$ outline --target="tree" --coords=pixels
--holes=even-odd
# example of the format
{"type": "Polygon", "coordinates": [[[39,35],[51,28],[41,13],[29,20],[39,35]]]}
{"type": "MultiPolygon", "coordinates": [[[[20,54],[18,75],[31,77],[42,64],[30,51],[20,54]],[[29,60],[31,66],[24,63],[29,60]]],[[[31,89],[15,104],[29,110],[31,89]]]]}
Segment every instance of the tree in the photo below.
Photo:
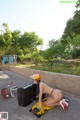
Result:
{"type": "Polygon", "coordinates": [[[80,34],[80,9],[77,9],[78,8],[80,8],[80,0],[78,0],[75,7],[76,7],[76,9],[76,10],[73,15],[73,17],[68,20],[66,24],[66,26],[64,30],[64,32],[62,36],[62,38],[72,37],[73,34],[77,35],[80,34]]]}
{"type": "Polygon", "coordinates": [[[55,40],[57,41],[52,40],[50,42],[49,40],[50,51],[53,51],[51,52],[54,57],[57,58],[59,57],[62,58],[65,51],[65,47],[61,42],[61,40],[55,40]]]}
{"type": "Polygon", "coordinates": [[[16,54],[20,53],[21,49],[20,50],[19,42],[21,35],[21,34],[20,30],[14,30],[12,33],[12,38],[10,44],[12,50],[13,48],[12,53],[12,54],[16,54]]]}
{"type": "MultiPolygon", "coordinates": [[[[73,56],[74,53],[74,56],[78,57],[79,56],[78,52],[80,51],[80,10],[79,9],[75,9],[77,10],[75,11],[73,17],[68,20],[66,26],[64,30],[64,32],[61,39],[61,42],[66,46],[67,50],[68,52],[69,50],[68,55],[73,56]]],[[[78,0],[78,2],[76,4],[76,8],[80,8],[80,0],[78,0]]]]}
{"type": "Polygon", "coordinates": [[[64,56],[65,58],[66,51],[65,50],[66,48],[65,47],[61,42],[61,40],[56,40],[56,42],[53,38],[53,40],[50,40],[49,43],[49,47],[43,54],[44,58],[47,59],[50,64],[51,67],[51,69],[54,63],[54,60],[60,58],[61,60],[64,56]]]}
{"type": "Polygon", "coordinates": [[[0,55],[4,53],[4,48],[3,50],[5,43],[3,37],[3,35],[0,35],[0,55]]]}
{"type": "Polygon", "coordinates": [[[72,38],[74,33],[76,35],[80,34],[80,11],[75,11],[75,13],[73,17],[68,20],[65,28],[64,31],[62,38],[64,38],[64,39],[68,37],[71,37],[72,38]]]}
{"type": "Polygon", "coordinates": [[[24,50],[24,49],[29,50],[27,51],[32,53],[35,49],[36,51],[37,47],[37,46],[43,44],[43,40],[40,38],[39,38],[38,34],[37,36],[35,32],[25,32],[21,37],[19,41],[20,47],[20,48],[24,50]]]}
{"type": "Polygon", "coordinates": [[[10,48],[10,44],[12,37],[11,31],[10,31],[7,23],[3,23],[2,26],[4,30],[1,30],[2,33],[1,34],[4,44],[3,48],[4,50],[5,55],[10,48]],[[7,49],[6,50],[6,48],[7,48],[7,49]]]}
{"type": "Polygon", "coordinates": [[[5,45],[8,46],[11,41],[12,37],[11,31],[10,31],[7,23],[3,23],[2,26],[4,29],[3,33],[3,37],[5,42],[5,45]]]}
{"type": "Polygon", "coordinates": [[[0,32],[0,47],[1,51],[3,48],[3,54],[13,54],[11,55],[16,54],[22,54],[27,55],[25,54],[30,53],[33,54],[31,53],[37,50],[37,46],[40,45],[44,44],[43,43],[42,37],[41,39],[35,32],[24,32],[22,35],[21,32],[18,30],[11,31],[9,28],[7,23],[3,23],[2,26],[2,28],[4,29],[0,30],[1,34],[0,32]]]}
{"type": "Polygon", "coordinates": [[[76,9],[78,10],[80,7],[80,0],[78,0],[76,4],[76,9]]]}
{"type": "Polygon", "coordinates": [[[72,57],[75,58],[76,58],[80,57],[80,35],[76,35],[78,36],[74,35],[73,39],[71,39],[69,40],[71,48],[72,57]]]}

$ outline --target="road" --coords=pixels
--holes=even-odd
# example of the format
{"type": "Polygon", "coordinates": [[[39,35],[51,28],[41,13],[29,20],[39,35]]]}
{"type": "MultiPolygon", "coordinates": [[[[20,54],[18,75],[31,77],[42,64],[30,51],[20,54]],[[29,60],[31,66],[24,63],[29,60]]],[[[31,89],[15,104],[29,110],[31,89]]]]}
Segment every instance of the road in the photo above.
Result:
{"type": "MultiPolygon", "coordinates": [[[[80,97],[78,97],[69,93],[64,94],[66,95],[66,96],[69,100],[71,104],[67,110],[68,111],[64,111],[61,107],[56,107],[50,110],[39,118],[38,118],[30,112],[29,111],[31,107],[34,103],[34,102],[29,105],[26,107],[22,107],[18,105],[18,102],[16,97],[15,99],[11,98],[6,100],[5,101],[2,97],[0,93],[0,112],[8,112],[8,120],[80,120],[80,97]]],[[[5,87],[6,87],[9,81],[13,80],[14,84],[13,82],[13,85],[17,85],[19,87],[24,86],[30,83],[32,83],[32,81],[28,78],[26,78],[15,73],[8,71],[0,71],[0,90],[5,87]]],[[[2,118],[1,120],[3,120],[2,118]]]]}

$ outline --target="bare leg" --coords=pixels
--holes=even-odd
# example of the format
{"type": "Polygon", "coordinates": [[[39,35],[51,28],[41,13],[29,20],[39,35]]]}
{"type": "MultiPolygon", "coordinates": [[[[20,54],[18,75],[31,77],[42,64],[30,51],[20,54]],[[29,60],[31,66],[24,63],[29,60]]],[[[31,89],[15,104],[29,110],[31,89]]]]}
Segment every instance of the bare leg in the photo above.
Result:
{"type": "Polygon", "coordinates": [[[65,102],[65,100],[63,101],[62,99],[60,102],[60,99],[55,99],[51,98],[46,101],[42,103],[45,104],[43,105],[50,107],[61,106],[65,111],[68,107],[68,102],[65,102]]]}
{"type": "Polygon", "coordinates": [[[56,89],[56,90],[53,91],[50,98],[45,101],[44,100],[44,105],[47,106],[62,106],[60,105],[60,101],[63,97],[63,92],[61,91],[56,89]]]}
{"type": "Polygon", "coordinates": [[[44,102],[42,103],[46,106],[60,106],[60,105],[59,101],[61,100],[50,98],[44,102]]]}

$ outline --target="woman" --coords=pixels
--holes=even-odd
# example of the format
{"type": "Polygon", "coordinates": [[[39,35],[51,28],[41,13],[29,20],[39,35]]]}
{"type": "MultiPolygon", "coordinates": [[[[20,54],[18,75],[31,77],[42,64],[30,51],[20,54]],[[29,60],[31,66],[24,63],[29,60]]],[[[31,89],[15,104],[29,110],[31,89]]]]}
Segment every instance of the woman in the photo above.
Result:
{"type": "Polygon", "coordinates": [[[45,93],[49,95],[50,96],[49,99],[48,99],[45,101],[43,103],[45,106],[61,106],[65,111],[67,109],[68,105],[68,100],[65,99],[64,96],[63,92],[61,90],[52,88],[47,85],[41,81],[41,76],[39,74],[35,74],[30,77],[34,80],[34,84],[40,85],[39,86],[39,109],[41,109],[42,108],[42,95],[45,93]]]}

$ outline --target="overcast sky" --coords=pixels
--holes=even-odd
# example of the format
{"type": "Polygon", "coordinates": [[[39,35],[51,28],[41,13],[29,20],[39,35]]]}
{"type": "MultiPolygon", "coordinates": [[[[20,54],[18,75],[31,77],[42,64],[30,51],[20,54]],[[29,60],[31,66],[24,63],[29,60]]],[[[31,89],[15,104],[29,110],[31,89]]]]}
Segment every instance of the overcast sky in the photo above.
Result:
{"type": "Polygon", "coordinates": [[[48,41],[54,38],[55,39],[59,39],[61,36],[63,32],[66,25],[67,20],[73,16],[75,9],[75,4],[73,3],[60,3],[59,0],[0,0],[0,29],[3,22],[6,22],[9,26],[10,30],[20,30],[22,32],[33,32],[31,31],[37,32],[35,33],[39,35],[39,37],[43,38],[44,44],[47,45],[48,41]]]}

